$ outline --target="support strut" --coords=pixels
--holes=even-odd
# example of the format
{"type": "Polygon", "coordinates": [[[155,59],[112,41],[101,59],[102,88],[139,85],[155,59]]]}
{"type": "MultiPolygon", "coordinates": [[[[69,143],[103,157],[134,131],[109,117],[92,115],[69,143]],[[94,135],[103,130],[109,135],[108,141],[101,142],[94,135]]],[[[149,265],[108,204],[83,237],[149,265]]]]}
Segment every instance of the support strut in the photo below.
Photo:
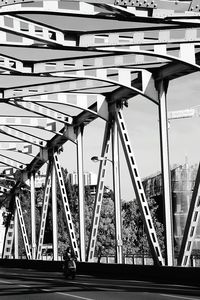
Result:
{"type": "Polygon", "coordinates": [[[47,213],[48,209],[49,199],[51,188],[51,173],[52,165],[50,161],[48,167],[47,172],[45,186],[45,191],[43,204],[42,211],[40,227],[39,238],[38,246],[37,259],[41,259],[42,252],[42,248],[44,237],[46,221],[47,213]]]}
{"type": "Polygon", "coordinates": [[[154,259],[155,264],[160,265],[164,265],[164,261],[162,255],[159,243],[157,237],[153,222],[144,190],[141,179],[139,175],[138,169],[128,134],[122,113],[121,109],[115,107],[115,116],[123,148],[125,155],[131,178],[140,209],[147,236],[153,259],[154,259]]]}
{"type": "Polygon", "coordinates": [[[173,242],[173,226],[172,207],[172,203],[171,180],[171,176],[169,160],[169,154],[168,131],[167,105],[166,101],[167,87],[168,83],[160,81],[158,85],[158,91],[160,103],[159,104],[159,114],[160,134],[161,156],[162,173],[163,181],[163,189],[165,209],[164,208],[165,214],[165,219],[166,241],[166,264],[169,266],[173,266],[174,261],[173,242]]]}
{"type": "Polygon", "coordinates": [[[59,185],[63,202],[64,208],[65,213],[68,227],[68,231],[71,245],[75,254],[79,260],[80,258],[80,256],[76,238],[74,227],[71,214],[66,191],[64,181],[61,167],[57,153],[54,153],[53,157],[58,180],[59,185]]]}
{"type": "Polygon", "coordinates": [[[15,199],[17,211],[20,225],[22,235],[25,249],[27,258],[30,259],[32,258],[27,234],[22,210],[20,200],[18,196],[15,196],[15,199]]]}
{"type": "Polygon", "coordinates": [[[93,261],[94,259],[95,250],[97,235],[100,217],[101,208],[104,191],[104,182],[105,178],[107,161],[107,157],[110,145],[111,133],[111,127],[109,123],[106,123],[106,126],[104,135],[104,139],[102,148],[101,157],[103,158],[100,164],[98,176],[97,189],[95,200],[93,217],[92,224],[89,242],[87,256],[87,261],[93,261]]]}
{"type": "Polygon", "coordinates": [[[85,260],[85,215],[84,217],[85,211],[85,199],[84,186],[83,167],[83,128],[81,127],[80,129],[80,126],[77,130],[77,153],[78,171],[78,175],[79,203],[79,226],[80,246],[80,259],[83,263],[85,260]]]}

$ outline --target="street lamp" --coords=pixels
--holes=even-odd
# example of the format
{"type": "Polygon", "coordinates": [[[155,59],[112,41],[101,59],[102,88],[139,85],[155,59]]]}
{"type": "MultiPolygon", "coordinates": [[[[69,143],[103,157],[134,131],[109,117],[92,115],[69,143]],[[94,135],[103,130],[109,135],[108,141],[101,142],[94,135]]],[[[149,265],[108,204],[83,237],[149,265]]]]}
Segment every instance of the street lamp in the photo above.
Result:
{"type": "Polygon", "coordinates": [[[91,160],[94,162],[104,161],[108,161],[112,163],[113,163],[113,161],[107,158],[95,156],[94,156],[90,158],[92,159],[91,160]]]}

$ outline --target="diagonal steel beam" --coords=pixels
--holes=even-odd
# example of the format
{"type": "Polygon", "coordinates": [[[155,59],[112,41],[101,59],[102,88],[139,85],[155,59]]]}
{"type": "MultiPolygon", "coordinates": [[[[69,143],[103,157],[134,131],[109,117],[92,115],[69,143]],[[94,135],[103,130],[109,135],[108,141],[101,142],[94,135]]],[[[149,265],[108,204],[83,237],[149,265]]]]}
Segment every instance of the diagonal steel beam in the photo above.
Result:
{"type": "Polygon", "coordinates": [[[103,158],[100,164],[99,168],[97,185],[97,189],[95,197],[94,207],[92,221],[91,229],[88,246],[87,253],[87,261],[91,261],[91,263],[94,259],[96,242],[100,218],[101,209],[104,192],[105,178],[106,173],[107,157],[109,150],[111,142],[111,124],[108,122],[105,127],[104,134],[104,138],[102,146],[101,157],[103,158]]]}
{"type": "Polygon", "coordinates": [[[144,191],[142,183],[136,163],[136,161],[131,145],[126,126],[121,109],[117,108],[113,108],[114,110],[114,115],[116,120],[121,141],[126,159],[130,175],[135,192],[138,203],[145,228],[149,245],[155,264],[160,265],[164,265],[164,261],[162,255],[161,249],[158,240],[155,228],[149,208],[148,202],[144,191]]]}

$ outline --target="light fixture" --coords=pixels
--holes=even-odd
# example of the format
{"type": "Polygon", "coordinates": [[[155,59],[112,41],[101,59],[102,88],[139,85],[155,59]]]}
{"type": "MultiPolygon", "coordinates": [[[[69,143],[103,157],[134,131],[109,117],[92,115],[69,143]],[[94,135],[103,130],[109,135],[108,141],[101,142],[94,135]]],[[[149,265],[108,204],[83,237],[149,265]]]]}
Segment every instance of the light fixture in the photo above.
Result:
{"type": "Polygon", "coordinates": [[[111,160],[107,158],[97,156],[93,156],[92,158],[91,156],[91,160],[94,162],[105,161],[110,161],[112,164],[112,160],[111,160]]]}

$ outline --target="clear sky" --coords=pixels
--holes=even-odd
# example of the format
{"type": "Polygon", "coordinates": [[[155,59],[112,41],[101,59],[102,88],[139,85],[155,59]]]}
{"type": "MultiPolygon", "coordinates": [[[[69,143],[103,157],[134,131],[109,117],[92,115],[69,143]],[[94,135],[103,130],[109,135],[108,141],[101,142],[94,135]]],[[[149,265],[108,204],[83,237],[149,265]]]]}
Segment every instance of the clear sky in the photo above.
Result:
{"type": "MultiPolygon", "coordinates": [[[[158,114],[158,107],[153,103],[146,99],[139,96],[129,100],[129,107],[124,109],[123,111],[134,151],[140,175],[142,178],[155,173],[160,170],[160,156],[159,137],[158,114]]],[[[199,156],[200,141],[199,137],[200,121],[199,117],[175,120],[170,121],[169,135],[170,149],[170,163],[172,167],[175,164],[184,164],[186,155],[190,164],[194,164],[199,162],[200,154],[199,156]]],[[[199,73],[188,75],[170,82],[168,92],[168,111],[185,109],[200,105],[200,96],[199,73]]],[[[103,137],[104,122],[101,120],[97,120],[85,128],[84,143],[84,167],[85,171],[98,172],[98,163],[96,164],[91,161],[92,156],[101,154],[101,145],[103,137]]],[[[121,187],[122,199],[129,200],[133,199],[134,193],[130,180],[123,153],[121,148],[120,152],[121,162],[121,187]]],[[[67,143],[64,148],[65,149],[61,157],[63,165],[71,172],[76,170],[75,153],[75,144],[67,143]],[[73,148],[74,153],[71,152],[73,148]]],[[[108,163],[108,171],[106,180],[106,184],[112,187],[112,183],[111,164],[108,163]]]]}

